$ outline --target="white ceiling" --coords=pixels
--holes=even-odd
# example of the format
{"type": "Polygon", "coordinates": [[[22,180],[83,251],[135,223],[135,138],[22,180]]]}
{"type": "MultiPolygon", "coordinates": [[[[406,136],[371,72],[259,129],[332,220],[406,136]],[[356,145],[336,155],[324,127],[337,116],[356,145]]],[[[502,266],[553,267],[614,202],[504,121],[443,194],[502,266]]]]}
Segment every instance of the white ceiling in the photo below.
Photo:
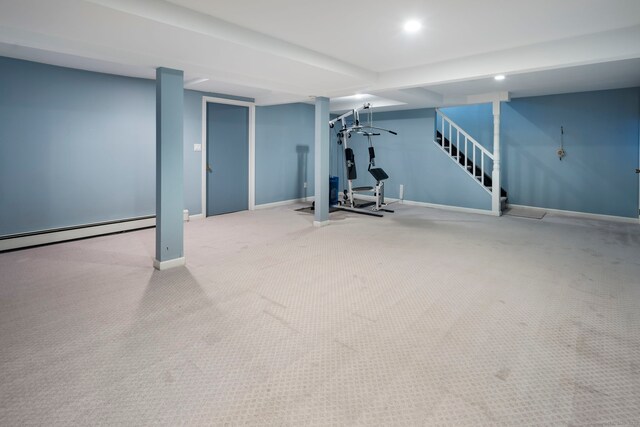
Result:
{"type": "Polygon", "coordinates": [[[504,97],[507,90],[511,97],[635,86],[640,86],[640,0],[447,0],[397,0],[393,2],[317,0],[77,0],[0,0],[0,55],[115,74],[153,78],[155,67],[164,66],[185,70],[185,80],[207,79],[188,88],[255,98],[262,105],[297,101],[308,102],[311,96],[332,96],[333,110],[348,108],[349,96],[359,93],[372,94],[375,100],[390,109],[460,104],[504,97]],[[408,17],[422,21],[424,30],[416,34],[405,34],[401,27],[408,17]],[[491,77],[498,73],[507,73],[507,80],[495,83],[491,77]]]}
{"type": "Polygon", "coordinates": [[[421,0],[380,1],[364,0],[273,0],[267,1],[245,0],[170,0],[171,2],[266,34],[377,72],[416,66],[461,57],[627,27],[640,24],[640,2],[636,0],[535,0],[466,0],[429,1],[421,0]],[[408,18],[422,21],[424,31],[417,34],[404,34],[402,26],[408,18]]]}

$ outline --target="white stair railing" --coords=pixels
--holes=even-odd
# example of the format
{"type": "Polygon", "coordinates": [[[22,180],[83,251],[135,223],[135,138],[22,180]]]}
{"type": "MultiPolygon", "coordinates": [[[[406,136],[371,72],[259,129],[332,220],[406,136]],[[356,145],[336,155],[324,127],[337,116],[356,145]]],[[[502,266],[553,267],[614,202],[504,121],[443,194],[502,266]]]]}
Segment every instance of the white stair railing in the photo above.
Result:
{"type": "Polygon", "coordinates": [[[489,176],[492,174],[494,155],[484,147],[448,117],[436,108],[436,131],[440,132],[442,140],[442,144],[435,143],[446,153],[462,168],[469,174],[475,178],[473,179],[483,187],[487,192],[491,193],[491,188],[485,184],[485,176],[489,176]],[[447,148],[445,145],[445,138],[450,142],[447,148]],[[460,162],[461,153],[464,158],[464,163],[460,162]]]}

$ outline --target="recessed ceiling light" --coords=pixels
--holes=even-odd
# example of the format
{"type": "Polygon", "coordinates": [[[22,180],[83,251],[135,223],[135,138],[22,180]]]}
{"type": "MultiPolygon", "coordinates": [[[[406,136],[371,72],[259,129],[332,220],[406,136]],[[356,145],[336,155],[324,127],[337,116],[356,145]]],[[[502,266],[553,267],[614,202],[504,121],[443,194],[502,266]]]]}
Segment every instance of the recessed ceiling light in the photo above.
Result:
{"type": "Polygon", "coordinates": [[[408,20],[404,25],[404,29],[406,32],[413,33],[418,31],[422,28],[422,24],[419,21],[415,20],[408,20]]]}
{"type": "Polygon", "coordinates": [[[505,80],[505,75],[499,74],[501,75],[497,75],[493,78],[497,81],[500,81],[505,80]]]}

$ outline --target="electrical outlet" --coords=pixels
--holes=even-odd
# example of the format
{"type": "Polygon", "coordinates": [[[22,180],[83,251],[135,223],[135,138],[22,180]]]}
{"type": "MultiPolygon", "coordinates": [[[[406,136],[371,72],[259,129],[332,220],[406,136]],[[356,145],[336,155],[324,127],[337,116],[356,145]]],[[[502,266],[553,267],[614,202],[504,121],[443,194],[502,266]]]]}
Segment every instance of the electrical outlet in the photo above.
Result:
{"type": "Polygon", "coordinates": [[[306,189],[307,187],[307,182],[304,182],[303,187],[304,188],[306,189]]]}
{"type": "Polygon", "coordinates": [[[202,150],[202,144],[194,144],[194,152],[201,152],[202,150]]]}

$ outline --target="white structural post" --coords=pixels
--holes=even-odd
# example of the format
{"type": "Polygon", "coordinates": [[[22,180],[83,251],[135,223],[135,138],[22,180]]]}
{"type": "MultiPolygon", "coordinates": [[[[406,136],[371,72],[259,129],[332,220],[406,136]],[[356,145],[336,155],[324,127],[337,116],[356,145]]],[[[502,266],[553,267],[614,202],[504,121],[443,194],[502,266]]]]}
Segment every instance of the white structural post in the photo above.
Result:
{"type": "Polygon", "coordinates": [[[499,216],[502,214],[500,201],[501,197],[501,168],[500,145],[500,116],[501,106],[500,101],[493,101],[494,140],[493,138],[493,154],[494,158],[493,160],[492,183],[492,211],[494,215],[499,216]]]}

